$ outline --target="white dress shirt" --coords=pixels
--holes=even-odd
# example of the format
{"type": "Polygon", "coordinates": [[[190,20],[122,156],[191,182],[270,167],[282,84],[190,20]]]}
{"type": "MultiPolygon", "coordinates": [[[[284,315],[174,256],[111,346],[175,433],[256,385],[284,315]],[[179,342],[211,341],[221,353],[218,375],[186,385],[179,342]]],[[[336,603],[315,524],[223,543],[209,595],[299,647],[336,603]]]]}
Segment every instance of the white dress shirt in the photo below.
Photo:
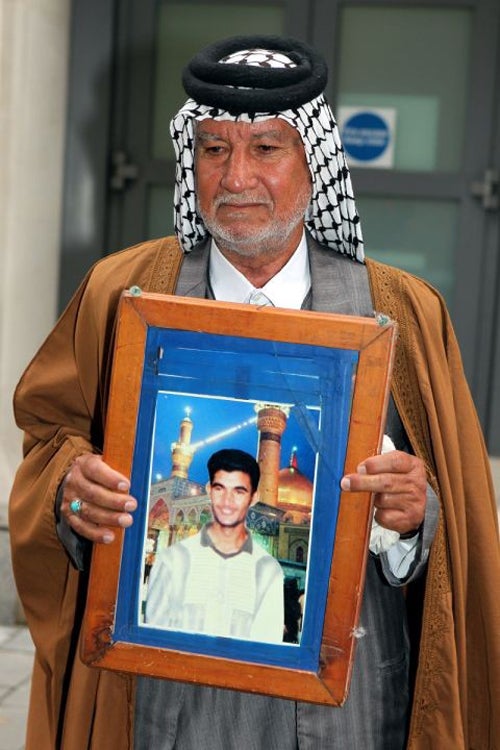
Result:
{"type": "MultiPolygon", "coordinates": [[[[275,307],[294,309],[300,309],[311,285],[311,279],[306,238],[304,231],[301,240],[297,248],[283,268],[260,289],[275,307]]],[[[230,302],[248,302],[256,289],[241,272],[236,269],[222,254],[212,239],[209,263],[209,276],[211,288],[216,300],[230,302]]]]}

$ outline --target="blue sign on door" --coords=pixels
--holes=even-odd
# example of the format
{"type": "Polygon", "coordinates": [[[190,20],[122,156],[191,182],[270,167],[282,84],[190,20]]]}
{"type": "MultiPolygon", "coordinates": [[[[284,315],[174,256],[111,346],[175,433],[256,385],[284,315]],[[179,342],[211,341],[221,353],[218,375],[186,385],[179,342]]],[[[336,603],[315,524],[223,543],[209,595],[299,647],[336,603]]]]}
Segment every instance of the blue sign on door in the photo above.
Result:
{"type": "Polygon", "coordinates": [[[342,136],[344,147],[347,154],[361,162],[371,162],[380,158],[388,148],[391,138],[391,132],[387,122],[381,115],[367,111],[354,114],[345,121],[342,136]]]}

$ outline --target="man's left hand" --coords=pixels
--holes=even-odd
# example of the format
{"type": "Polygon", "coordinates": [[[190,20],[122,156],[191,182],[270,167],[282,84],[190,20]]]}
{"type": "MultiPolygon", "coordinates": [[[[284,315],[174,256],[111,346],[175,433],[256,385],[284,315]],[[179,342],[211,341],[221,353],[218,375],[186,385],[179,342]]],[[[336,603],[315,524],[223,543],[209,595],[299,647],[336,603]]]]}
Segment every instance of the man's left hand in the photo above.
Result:
{"type": "Polygon", "coordinates": [[[375,516],[377,522],[382,526],[406,535],[418,530],[424,519],[426,502],[427,482],[425,467],[423,461],[415,456],[396,450],[368,458],[359,465],[355,473],[344,476],[341,482],[341,489],[349,491],[366,491],[374,494],[375,516]]]}

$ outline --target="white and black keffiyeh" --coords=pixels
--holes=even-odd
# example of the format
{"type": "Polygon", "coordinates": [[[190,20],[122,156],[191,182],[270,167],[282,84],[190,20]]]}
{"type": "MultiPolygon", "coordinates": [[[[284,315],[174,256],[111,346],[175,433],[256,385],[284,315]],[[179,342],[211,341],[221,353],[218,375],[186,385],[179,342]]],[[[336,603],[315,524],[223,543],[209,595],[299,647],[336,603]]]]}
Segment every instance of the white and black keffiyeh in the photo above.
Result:
{"type": "MultiPolygon", "coordinates": [[[[242,41],[238,49],[225,56],[219,56],[210,73],[211,83],[183,79],[187,93],[197,93],[197,101],[189,98],[173,119],[170,128],[177,159],[174,204],[175,230],[182,247],[187,252],[207,236],[207,231],[196,207],[194,161],[194,122],[206,119],[252,122],[259,122],[276,117],[284,120],[298,131],[303,143],[312,181],[312,198],[305,217],[306,227],[317,241],[360,262],[364,260],[362,233],[353,195],[351,181],[338,130],[333,114],[323,95],[317,90],[325,86],[326,72],[321,79],[315,75],[314,60],[312,73],[293,52],[284,52],[274,44],[271,49],[256,47],[241,49],[242,41]],[[278,110],[255,111],[263,97],[269,105],[271,94],[281,107],[284,101],[301,104],[278,110]],[[258,87],[248,71],[254,74],[265,67],[267,77],[264,86],[258,87]],[[291,84],[283,87],[283,78],[273,79],[274,73],[296,75],[291,84]],[[230,84],[220,85],[220,69],[231,70],[230,84]],[[265,86],[269,79],[279,92],[273,94],[273,86],[265,86]],[[311,101],[306,99],[311,89],[315,94],[311,101]],[[213,106],[216,101],[226,106],[213,106]],[[214,104],[200,102],[201,98],[214,104]]],[[[294,44],[309,52],[310,48],[295,41],[279,39],[289,50],[294,44]]],[[[219,52],[224,43],[219,43],[214,54],[219,52]]],[[[206,59],[202,59],[200,67],[206,66],[206,59]]],[[[271,38],[261,37],[259,41],[266,41],[271,38]]],[[[250,38],[242,38],[247,44],[250,38]]]]}

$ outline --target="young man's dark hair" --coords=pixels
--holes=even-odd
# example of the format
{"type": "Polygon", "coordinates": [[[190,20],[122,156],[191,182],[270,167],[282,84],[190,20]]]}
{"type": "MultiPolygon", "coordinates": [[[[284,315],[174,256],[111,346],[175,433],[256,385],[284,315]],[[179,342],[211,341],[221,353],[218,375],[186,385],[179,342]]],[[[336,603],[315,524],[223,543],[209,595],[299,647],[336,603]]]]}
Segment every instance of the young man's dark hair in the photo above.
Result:
{"type": "Polygon", "coordinates": [[[256,459],[246,452],[238,449],[222,449],[212,454],[207,463],[207,467],[209,475],[210,483],[212,483],[216,472],[221,470],[226,472],[241,471],[249,475],[253,494],[257,489],[260,477],[260,470],[256,459]]]}

